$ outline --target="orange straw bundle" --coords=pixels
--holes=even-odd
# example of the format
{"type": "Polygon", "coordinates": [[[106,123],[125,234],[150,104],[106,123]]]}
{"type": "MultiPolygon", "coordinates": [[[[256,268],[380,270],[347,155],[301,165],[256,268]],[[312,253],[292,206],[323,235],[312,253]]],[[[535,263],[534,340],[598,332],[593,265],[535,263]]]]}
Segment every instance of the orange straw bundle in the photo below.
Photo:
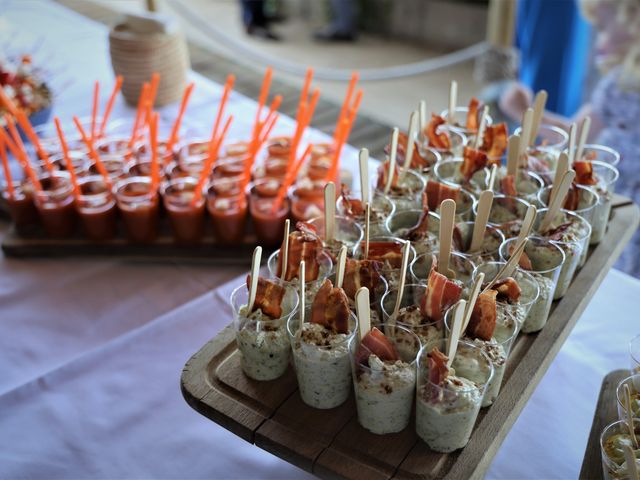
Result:
{"type": "Polygon", "coordinates": [[[344,145],[347,141],[356,118],[359,107],[361,103],[363,91],[358,89],[353,104],[348,110],[336,128],[336,134],[334,138],[335,144],[335,149],[330,169],[329,169],[325,178],[328,181],[335,181],[339,167],[341,153],[344,145]]]}
{"type": "Polygon", "coordinates": [[[50,174],[53,170],[53,166],[50,161],[49,157],[46,151],[43,149],[38,137],[34,130],[25,113],[19,110],[16,115],[16,119],[18,123],[29,139],[34,146],[38,155],[44,163],[47,170],[50,174]]]}
{"type": "Polygon", "coordinates": [[[179,111],[175,121],[174,122],[171,133],[166,145],[166,151],[171,152],[173,147],[177,141],[179,136],[179,131],[183,117],[191,95],[195,87],[195,83],[191,82],[186,88],[183,95],[179,111]]]}
{"type": "Polygon", "coordinates": [[[93,142],[86,133],[79,120],[77,116],[73,116],[73,120],[81,136],[83,141],[89,150],[89,154],[90,158],[94,161],[99,172],[103,177],[105,183],[111,190],[111,183],[108,172],[101,161],[99,156],[97,152],[94,147],[93,142]]]}
{"type": "Polygon", "coordinates": [[[14,157],[16,158],[31,181],[34,187],[38,191],[42,191],[42,187],[41,183],[37,177],[29,162],[21,140],[19,136],[18,132],[12,119],[5,116],[7,122],[7,126],[13,141],[9,138],[4,129],[0,128],[0,136],[5,144],[9,149],[14,157]]]}
{"type": "Polygon", "coordinates": [[[227,120],[219,137],[214,142],[213,146],[202,170],[197,184],[195,190],[191,205],[194,206],[199,202],[203,194],[203,189],[216,160],[217,160],[219,150],[224,141],[231,123],[233,119],[233,115],[230,115],[227,120]]]}
{"type": "Polygon", "coordinates": [[[272,206],[271,212],[274,213],[279,209],[289,188],[293,183],[297,177],[300,171],[302,166],[311,152],[313,145],[309,144],[303,154],[292,168],[288,168],[283,182],[279,190],[272,206]]]}
{"type": "Polygon", "coordinates": [[[74,194],[77,202],[80,199],[81,193],[80,187],[79,187],[75,171],[73,164],[69,155],[69,151],[67,143],[62,129],[60,123],[59,119],[57,116],[53,118],[58,135],[63,154],[63,157],[73,186],[74,194]]]}
{"type": "Polygon", "coordinates": [[[9,198],[13,200],[15,195],[14,190],[13,182],[9,167],[5,144],[3,137],[0,137],[0,158],[2,162],[3,171],[7,186],[7,190],[9,198]]]}
{"type": "Polygon", "coordinates": [[[337,145],[338,141],[339,133],[339,128],[345,118],[348,114],[349,106],[350,105],[352,96],[359,78],[359,74],[357,72],[353,72],[352,75],[343,104],[342,104],[340,113],[336,123],[336,128],[334,134],[334,145],[337,145]]]}
{"type": "Polygon", "coordinates": [[[100,128],[98,132],[98,137],[102,137],[104,135],[108,121],[108,119],[114,106],[115,100],[122,86],[123,78],[120,74],[116,78],[116,82],[113,89],[106,106],[102,121],[100,128]]]}
{"type": "Polygon", "coordinates": [[[213,156],[212,155],[214,144],[218,135],[218,130],[223,116],[224,110],[230,94],[233,88],[235,81],[235,75],[228,75],[226,80],[221,99],[216,116],[209,143],[209,157],[213,156]]]}

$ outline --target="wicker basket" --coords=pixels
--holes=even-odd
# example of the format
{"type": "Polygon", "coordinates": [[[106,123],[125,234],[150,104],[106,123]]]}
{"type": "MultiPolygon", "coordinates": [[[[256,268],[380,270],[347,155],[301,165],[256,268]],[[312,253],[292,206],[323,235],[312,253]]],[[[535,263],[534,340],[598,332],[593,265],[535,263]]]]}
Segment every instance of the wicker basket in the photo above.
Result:
{"type": "Polygon", "coordinates": [[[184,36],[177,22],[158,15],[147,14],[140,16],[128,15],[111,29],[109,36],[109,44],[112,66],[115,74],[123,76],[122,92],[129,105],[136,105],[143,83],[149,81],[153,73],[157,72],[161,75],[155,105],[160,106],[179,100],[185,87],[189,63],[188,52],[184,36]]]}

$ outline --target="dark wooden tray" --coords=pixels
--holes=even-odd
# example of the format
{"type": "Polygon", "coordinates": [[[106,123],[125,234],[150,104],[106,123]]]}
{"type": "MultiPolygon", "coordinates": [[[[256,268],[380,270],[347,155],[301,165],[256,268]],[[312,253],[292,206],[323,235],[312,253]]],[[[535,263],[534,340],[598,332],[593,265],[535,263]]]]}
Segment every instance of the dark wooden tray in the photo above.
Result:
{"type": "Polygon", "coordinates": [[[413,421],[402,433],[380,436],[371,434],[358,425],[353,397],[341,406],[329,411],[316,410],[305,405],[298,394],[295,376],[292,368],[280,379],[270,382],[259,382],[248,379],[241,371],[233,327],[229,325],[209,342],[186,363],[181,378],[181,386],[184,398],[195,410],[248,441],[322,478],[377,479],[482,478],[506,435],[608,271],[637,227],[640,216],[639,208],[627,199],[619,198],[613,210],[607,233],[601,244],[591,250],[586,264],[577,274],[565,297],[554,305],[547,326],[537,334],[521,335],[516,342],[509,358],[500,394],[491,408],[482,410],[469,443],[464,449],[450,454],[439,454],[432,451],[415,435],[413,421]]]}
{"type": "Polygon", "coordinates": [[[618,419],[617,403],[616,398],[616,388],[619,382],[630,375],[629,370],[623,369],[613,371],[606,375],[603,381],[595,410],[592,426],[587,444],[579,478],[587,480],[599,480],[603,479],[603,470],[599,443],[601,434],[605,427],[618,419]]]}

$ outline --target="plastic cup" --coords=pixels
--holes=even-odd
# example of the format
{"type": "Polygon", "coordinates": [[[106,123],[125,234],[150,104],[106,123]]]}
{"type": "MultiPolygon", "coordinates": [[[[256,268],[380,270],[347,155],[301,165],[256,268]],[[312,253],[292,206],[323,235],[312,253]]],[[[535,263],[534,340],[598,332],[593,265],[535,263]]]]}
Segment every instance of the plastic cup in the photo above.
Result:
{"type": "Polygon", "coordinates": [[[298,309],[299,299],[296,291],[291,285],[284,285],[286,291],[282,302],[283,314],[277,319],[271,319],[255,312],[247,316],[246,308],[248,301],[248,288],[243,283],[232,292],[230,300],[233,313],[237,344],[241,354],[241,365],[244,372],[247,376],[255,380],[265,381],[277,379],[284,374],[288,368],[290,355],[290,344],[286,330],[287,321],[298,309]]]}
{"type": "MultiPolygon", "coordinates": [[[[396,264],[376,258],[370,256],[369,259],[381,261],[382,265],[379,271],[385,278],[390,288],[396,287],[400,280],[401,266],[401,257],[396,264]]],[[[370,243],[379,242],[389,242],[398,245],[403,245],[405,241],[396,237],[388,236],[382,236],[380,237],[374,237],[370,238],[370,243]]],[[[356,248],[353,258],[364,259],[365,240],[363,240],[356,248]]],[[[409,263],[410,264],[416,256],[416,251],[410,244],[409,263]]]]}
{"type": "MultiPolygon", "coordinates": [[[[305,340],[305,336],[300,333],[300,308],[295,314],[290,316],[287,322],[287,331],[289,336],[300,395],[304,403],[314,408],[323,409],[335,408],[345,402],[348,398],[352,390],[351,364],[348,345],[350,340],[357,332],[357,318],[351,311],[349,326],[350,334],[336,334],[336,340],[327,345],[319,345],[305,340]]],[[[305,324],[308,329],[312,310],[311,305],[307,305],[305,312],[305,324]]]]}
{"type": "MultiPolygon", "coordinates": [[[[572,212],[561,209],[554,220],[552,224],[559,225],[567,222],[571,222],[576,225],[576,234],[571,238],[564,240],[553,240],[551,241],[562,248],[565,254],[565,261],[562,267],[558,281],[555,294],[554,299],[560,299],[565,295],[572,281],[576,271],[585,255],[585,250],[587,250],[592,228],[586,220],[572,212]]],[[[547,238],[537,230],[548,209],[544,208],[539,210],[532,230],[540,237],[547,238]]]]}
{"type": "Polygon", "coordinates": [[[596,144],[585,144],[583,150],[581,159],[576,159],[576,161],[580,160],[595,161],[602,162],[614,167],[617,167],[621,159],[619,152],[610,147],[596,144]]]}
{"type": "Polygon", "coordinates": [[[198,185],[198,180],[188,177],[184,177],[171,180],[164,185],[162,195],[165,208],[168,214],[173,234],[174,241],[178,244],[183,245],[196,245],[201,243],[204,235],[205,196],[202,194],[195,204],[193,204],[194,199],[198,185]]]}
{"type": "Polygon", "coordinates": [[[463,247],[462,251],[454,250],[475,263],[478,264],[486,261],[499,260],[499,249],[505,239],[504,234],[496,226],[488,225],[485,229],[484,239],[480,249],[474,252],[468,252],[472,239],[475,221],[468,221],[466,222],[460,222],[456,224],[462,238],[463,247]]]}
{"type": "Polygon", "coordinates": [[[399,432],[405,429],[409,424],[415,391],[415,360],[421,346],[419,338],[408,328],[398,325],[383,324],[378,327],[395,347],[403,364],[388,368],[382,369],[363,364],[356,354],[361,341],[357,335],[353,336],[349,344],[349,349],[352,369],[358,420],[361,426],[375,434],[383,434],[399,432]]]}
{"type": "Polygon", "coordinates": [[[27,182],[12,181],[13,191],[13,196],[9,195],[6,182],[2,182],[2,197],[7,206],[12,221],[19,235],[29,235],[40,222],[39,215],[34,202],[33,187],[27,182]]]}
{"type": "MultiPolygon", "coordinates": [[[[537,135],[534,140],[533,145],[527,148],[527,155],[534,157],[536,161],[529,160],[530,169],[534,170],[548,185],[552,182],[557,163],[558,158],[561,152],[566,148],[569,137],[567,132],[561,128],[551,125],[541,124],[538,129],[537,135]]],[[[520,134],[522,130],[520,126],[519,128],[515,130],[514,134],[520,134]]]]}
{"type": "Polygon", "coordinates": [[[74,233],[76,224],[77,216],[75,206],[75,200],[73,194],[73,189],[68,172],[54,171],[51,173],[44,173],[39,176],[39,180],[42,186],[42,191],[35,191],[35,205],[38,211],[43,226],[48,236],[56,238],[65,238],[69,237],[74,233]]]}
{"type": "MultiPolygon", "coordinates": [[[[470,285],[473,273],[476,267],[475,263],[466,256],[458,252],[452,252],[450,258],[449,268],[455,272],[455,280],[461,282],[463,287],[467,287],[470,285]]],[[[438,256],[438,250],[420,255],[410,264],[409,271],[412,283],[423,284],[427,284],[432,265],[432,261],[433,255],[438,256]]]]}
{"type": "MultiPolygon", "coordinates": [[[[539,288],[539,295],[537,301],[531,308],[522,329],[523,333],[531,333],[541,330],[547,322],[559,277],[565,258],[564,251],[559,246],[548,240],[541,237],[528,237],[524,252],[530,259],[533,269],[527,271],[537,281],[539,288]]],[[[506,262],[510,257],[511,248],[515,246],[517,239],[513,238],[504,242],[500,249],[500,258],[506,262]]]]}
{"type": "MultiPolygon", "coordinates": [[[[539,295],[539,288],[538,283],[530,273],[520,270],[515,270],[510,276],[515,279],[522,291],[518,302],[514,304],[504,301],[497,301],[498,317],[503,316],[513,320],[518,324],[518,333],[522,329],[530,310],[537,300],[539,295]]],[[[477,266],[473,273],[472,279],[474,280],[479,273],[484,273],[485,277],[485,282],[491,281],[505,264],[505,262],[488,262],[477,266]]]]}
{"type": "MultiPolygon", "coordinates": [[[[428,355],[431,351],[424,348],[419,353],[417,363],[416,416],[416,433],[435,452],[447,453],[462,448],[468,443],[486,392],[486,386],[491,382],[494,372],[492,362],[480,348],[464,341],[459,341],[452,366],[456,375],[473,382],[455,389],[444,385],[435,384],[430,380],[428,355]]],[[[442,340],[438,347],[441,352],[446,353],[446,341],[442,340]]]]}
{"type": "Polygon", "coordinates": [[[121,180],[114,185],[114,191],[119,209],[130,241],[134,243],[145,244],[153,243],[157,237],[159,216],[159,203],[157,191],[152,189],[152,183],[150,177],[132,177],[121,180]]]}
{"type": "MultiPolygon", "coordinates": [[[[528,209],[531,204],[520,198],[503,195],[495,195],[493,201],[489,215],[488,224],[497,227],[505,236],[505,238],[510,238],[518,235],[520,231],[520,227],[528,209]]],[[[477,201],[473,208],[474,216],[477,215],[477,211],[479,202],[477,201]]]]}
{"type": "Polygon", "coordinates": [[[274,210],[274,204],[276,201],[276,197],[271,197],[261,196],[254,185],[250,191],[250,196],[249,209],[255,232],[257,239],[257,243],[266,247],[274,247],[280,244],[283,239],[284,225],[286,220],[289,216],[290,208],[290,201],[285,197],[278,208],[274,210]]]}
{"type": "MultiPolygon", "coordinates": [[[[485,353],[492,363],[494,374],[491,379],[486,385],[485,392],[481,406],[486,407],[492,404],[497,397],[500,391],[503,378],[505,371],[509,353],[518,334],[518,324],[501,316],[496,319],[496,326],[493,337],[489,342],[481,339],[474,339],[464,336],[462,340],[478,347],[485,353]]],[[[444,321],[446,333],[446,338],[450,337],[453,309],[454,308],[450,308],[445,312],[444,321]]]]}
{"type": "MultiPolygon", "coordinates": [[[[370,237],[386,236],[390,234],[386,226],[387,219],[393,215],[395,211],[395,204],[386,196],[379,192],[373,192],[370,216],[370,229],[369,233],[370,237]]],[[[348,208],[342,194],[337,198],[336,207],[336,213],[341,216],[353,218],[364,230],[365,220],[365,213],[354,215],[348,208]]],[[[361,194],[358,192],[353,192],[348,196],[361,201],[361,194]]]]}
{"type": "Polygon", "coordinates": [[[616,388],[616,394],[618,417],[621,421],[626,421],[628,408],[624,390],[624,385],[628,385],[630,391],[631,401],[631,410],[633,418],[640,418],[640,374],[635,374],[625,378],[619,382],[616,388]]]}
{"type": "Polygon", "coordinates": [[[411,170],[407,170],[404,174],[403,178],[399,181],[399,186],[391,188],[386,195],[383,188],[378,188],[378,183],[379,173],[376,173],[373,178],[373,188],[371,189],[374,195],[380,193],[387,196],[394,203],[396,211],[398,211],[421,208],[422,200],[422,194],[426,187],[426,183],[423,177],[419,174],[411,170]]]}
{"type": "MultiPolygon", "coordinates": [[[[516,189],[517,193],[516,197],[521,198],[529,203],[534,204],[537,202],[537,194],[545,185],[544,181],[539,175],[532,171],[518,169],[516,180],[516,189]]],[[[497,175],[494,186],[494,191],[503,195],[506,195],[503,189],[502,181],[507,174],[506,167],[498,167],[497,175]]],[[[488,187],[488,183],[484,188],[488,187]]]]}
{"type": "MultiPolygon", "coordinates": [[[[618,435],[629,435],[629,428],[626,422],[618,420],[605,427],[600,437],[600,445],[604,479],[609,480],[623,480],[621,479],[636,480],[631,478],[626,469],[621,466],[625,463],[624,454],[620,448],[611,448],[611,439],[618,435]]],[[[633,419],[634,430],[636,437],[640,436],[640,419],[633,419]]]]}
{"type": "Polygon", "coordinates": [[[334,239],[328,242],[325,237],[325,215],[311,219],[308,223],[315,227],[319,238],[322,240],[324,248],[330,255],[335,262],[343,245],[347,247],[347,255],[352,257],[357,246],[361,241],[363,237],[363,231],[360,225],[353,219],[341,216],[335,216],[335,226],[334,239]]]}
{"type": "MultiPolygon", "coordinates": [[[[477,131],[466,129],[466,121],[469,110],[469,108],[465,106],[458,106],[454,108],[454,122],[450,127],[459,130],[465,134],[469,138],[469,142],[475,138],[477,131]]],[[[449,109],[447,107],[439,115],[449,121],[449,109]]],[[[493,125],[493,120],[491,116],[487,114],[486,119],[486,125],[493,125]]],[[[477,114],[477,123],[480,124],[482,115],[482,109],[479,108],[477,114]]]]}
{"type": "Polygon", "coordinates": [[[391,289],[383,296],[380,303],[382,312],[382,321],[386,324],[396,323],[411,330],[419,337],[421,345],[427,348],[431,345],[434,345],[444,338],[444,330],[441,322],[432,321],[424,318],[419,314],[422,301],[427,292],[427,286],[423,284],[406,284],[401,301],[398,318],[391,318],[397,298],[398,292],[398,288],[391,289]]]}
{"type": "Polygon", "coordinates": [[[440,182],[448,185],[462,188],[467,190],[472,193],[477,195],[483,191],[484,187],[488,184],[490,172],[488,168],[484,168],[474,173],[470,180],[466,181],[460,171],[463,161],[460,157],[445,160],[434,166],[433,170],[436,179],[440,182]]]}
{"type": "MultiPolygon", "coordinates": [[[[423,210],[414,209],[410,210],[397,211],[386,220],[386,229],[390,232],[393,237],[399,238],[406,240],[408,236],[409,230],[415,226],[423,215],[423,210]]],[[[411,242],[412,246],[418,255],[426,252],[430,252],[439,248],[439,237],[440,219],[439,215],[433,212],[428,213],[429,218],[427,227],[427,231],[421,239],[411,242]]]]}
{"type": "MultiPolygon", "coordinates": [[[[311,279],[308,269],[308,263],[305,268],[305,303],[310,304],[324,281],[327,278],[333,273],[333,263],[330,256],[326,252],[322,251],[318,255],[317,259],[319,264],[319,272],[316,279],[311,279]]],[[[267,263],[268,270],[271,278],[278,279],[278,261],[280,250],[279,248],[269,256],[267,263]]],[[[294,288],[299,289],[299,278],[297,277],[289,282],[283,282],[286,284],[291,284],[294,288]]]]}
{"type": "Polygon", "coordinates": [[[590,245],[594,245],[600,243],[605,234],[611,211],[612,205],[612,199],[615,192],[616,183],[619,177],[619,172],[616,167],[611,164],[601,161],[592,161],[593,171],[598,180],[597,184],[591,187],[598,193],[599,201],[594,211],[592,221],[591,219],[592,231],[590,241],[590,245]]]}
{"type": "Polygon", "coordinates": [[[80,188],[81,193],[76,203],[77,210],[85,231],[86,236],[94,241],[99,242],[109,240],[115,237],[117,230],[117,211],[115,198],[102,176],[89,176],[78,179],[78,183],[80,188]]]}
{"type": "Polygon", "coordinates": [[[432,147],[425,145],[418,145],[418,152],[422,158],[426,160],[426,165],[415,166],[412,161],[410,168],[422,176],[426,180],[431,177],[432,171],[433,166],[443,160],[443,158],[440,152],[436,149],[432,147]]]}
{"type": "MultiPolygon", "coordinates": [[[[468,143],[468,138],[463,132],[448,125],[444,124],[438,128],[437,133],[446,132],[449,138],[452,147],[448,149],[430,147],[428,138],[424,135],[423,149],[431,148],[439,154],[441,158],[441,162],[452,158],[461,156],[464,148],[468,143]]],[[[432,168],[431,172],[433,172],[432,168]]]]}

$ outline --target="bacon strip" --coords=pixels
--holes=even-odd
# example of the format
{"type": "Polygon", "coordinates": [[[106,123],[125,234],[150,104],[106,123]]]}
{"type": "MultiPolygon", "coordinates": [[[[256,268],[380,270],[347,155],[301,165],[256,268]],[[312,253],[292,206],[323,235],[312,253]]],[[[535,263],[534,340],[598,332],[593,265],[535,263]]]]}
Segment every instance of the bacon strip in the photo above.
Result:
{"type": "Polygon", "coordinates": [[[497,291],[497,298],[501,300],[506,300],[510,303],[514,303],[518,302],[522,292],[521,288],[515,279],[511,277],[507,277],[498,281],[493,284],[493,289],[497,291]]]}
{"type": "MultiPolygon", "coordinates": [[[[284,281],[289,281],[299,277],[300,263],[303,259],[305,262],[305,280],[310,281],[317,280],[319,273],[319,267],[318,256],[322,249],[322,241],[314,234],[315,230],[312,226],[299,221],[296,227],[302,230],[292,232],[289,236],[289,244],[287,268],[284,281]]],[[[278,261],[277,276],[281,278],[282,272],[282,256],[279,254],[278,261]]],[[[281,249],[282,253],[284,246],[284,239],[281,249]]]]}
{"type": "Polygon", "coordinates": [[[575,181],[568,191],[565,200],[563,207],[564,208],[571,211],[575,211],[579,208],[580,198],[580,190],[576,186],[575,181]]]}
{"type": "Polygon", "coordinates": [[[482,145],[479,149],[485,152],[489,158],[501,158],[506,152],[508,141],[508,133],[506,123],[501,123],[496,125],[487,125],[484,132],[482,145]]]}
{"type": "Polygon", "coordinates": [[[428,204],[428,208],[433,211],[437,210],[444,199],[452,199],[457,202],[461,187],[453,187],[433,180],[429,180],[426,189],[428,204]]]}
{"type": "Polygon", "coordinates": [[[595,185],[598,183],[597,179],[594,174],[593,170],[593,166],[591,162],[587,161],[577,161],[573,163],[573,167],[576,173],[575,182],[581,185],[595,185]]]}
{"type": "Polygon", "coordinates": [[[429,275],[426,294],[424,295],[420,306],[422,315],[436,322],[441,322],[444,316],[445,311],[461,298],[462,288],[454,282],[450,281],[447,277],[437,272],[437,257],[433,254],[432,261],[432,267],[429,275]]]}
{"type": "MultiPolygon", "coordinates": [[[[252,311],[259,309],[267,316],[273,319],[276,319],[282,317],[282,309],[281,305],[285,294],[285,287],[259,276],[257,287],[255,300],[252,311]]],[[[250,275],[248,275],[246,283],[248,290],[250,287],[250,275]]]]}
{"type": "Polygon", "coordinates": [[[476,150],[470,147],[465,147],[463,151],[463,161],[460,169],[465,181],[469,181],[477,171],[481,170],[487,166],[487,161],[488,159],[486,153],[479,150],[476,150]]]}
{"type": "Polygon", "coordinates": [[[368,362],[369,356],[373,354],[377,356],[380,360],[392,362],[399,360],[400,358],[394,345],[380,330],[375,327],[373,327],[362,340],[356,351],[355,357],[356,363],[363,365],[368,366],[368,362]]]}
{"type": "MultiPolygon", "coordinates": [[[[527,254],[523,251],[522,251],[518,264],[521,269],[526,270],[533,270],[533,267],[530,259],[527,254]]],[[[510,256],[514,252],[515,248],[515,244],[513,243],[512,243],[509,248],[509,252],[510,256]]]]}
{"type": "Polygon", "coordinates": [[[472,338],[477,338],[488,341],[492,338],[496,326],[497,310],[496,298],[498,293],[496,290],[489,290],[479,295],[473,309],[469,323],[465,332],[472,338]]]}
{"type": "MultiPolygon", "coordinates": [[[[422,169],[431,166],[431,164],[428,159],[420,154],[418,143],[414,141],[414,148],[410,164],[410,168],[415,169],[422,169]]],[[[400,132],[398,138],[397,160],[402,164],[405,160],[408,147],[408,136],[406,133],[400,132]]],[[[389,145],[387,145],[384,152],[389,153],[389,145]]]]}
{"type": "Polygon", "coordinates": [[[449,373],[449,369],[447,367],[448,357],[435,346],[428,354],[429,381],[435,385],[442,386],[449,373]]]}
{"type": "Polygon", "coordinates": [[[567,222],[567,223],[562,224],[557,227],[546,232],[546,236],[551,240],[560,241],[565,231],[567,231],[571,224],[571,222],[567,222]]]}
{"type": "Polygon", "coordinates": [[[511,174],[508,174],[500,180],[500,184],[502,193],[509,196],[517,196],[517,192],[515,184],[515,175],[511,174]]]}
{"type": "MultiPolygon", "coordinates": [[[[382,263],[388,262],[393,268],[400,268],[402,261],[402,244],[397,242],[386,242],[383,241],[379,242],[369,242],[369,254],[368,259],[378,261],[382,263]]],[[[364,250],[364,241],[361,245],[364,250]]]]}
{"type": "Polygon", "coordinates": [[[342,288],[335,288],[329,279],[325,279],[322,285],[318,291],[312,303],[311,314],[311,323],[316,323],[322,325],[336,333],[343,333],[345,334],[349,332],[349,320],[350,312],[348,298],[342,288]]]}
{"type": "Polygon", "coordinates": [[[408,231],[407,235],[407,239],[411,241],[417,241],[425,237],[426,233],[428,232],[429,210],[428,208],[422,210],[423,211],[416,224],[408,231]]]}
{"type": "Polygon", "coordinates": [[[350,192],[348,188],[345,184],[342,184],[341,191],[341,197],[342,197],[346,215],[352,217],[362,216],[365,212],[363,205],[360,199],[350,197],[350,192]]]}
{"type": "Polygon", "coordinates": [[[377,261],[367,260],[347,259],[346,263],[343,283],[343,287],[345,292],[349,298],[354,299],[358,289],[364,286],[369,289],[371,300],[374,301],[375,297],[376,288],[380,281],[381,277],[379,271],[380,265],[377,261]]]}
{"type": "Polygon", "coordinates": [[[479,128],[478,119],[478,112],[480,104],[479,100],[473,96],[470,101],[468,106],[468,110],[466,120],[466,129],[472,132],[476,132],[479,128]]]}
{"type": "MultiPolygon", "coordinates": [[[[378,169],[377,189],[383,190],[386,186],[387,181],[389,173],[390,165],[390,161],[385,161],[387,162],[382,163],[378,169]]],[[[399,175],[398,166],[398,162],[396,162],[393,177],[391,184],[391,188],[395,188],[398,187],[398,179],[399,175]]]]}
{"type": "Polygon", "coordinates": [[[446,124],[446,120],[442,117],[434,114],[433,113],[431,119],[425,128],[425,134],[429,141],[429,146],[442,150],[447,150],[451,149],[451,140],[445,130],[440,133],[437,133],[439,126],[446,124]]]}

